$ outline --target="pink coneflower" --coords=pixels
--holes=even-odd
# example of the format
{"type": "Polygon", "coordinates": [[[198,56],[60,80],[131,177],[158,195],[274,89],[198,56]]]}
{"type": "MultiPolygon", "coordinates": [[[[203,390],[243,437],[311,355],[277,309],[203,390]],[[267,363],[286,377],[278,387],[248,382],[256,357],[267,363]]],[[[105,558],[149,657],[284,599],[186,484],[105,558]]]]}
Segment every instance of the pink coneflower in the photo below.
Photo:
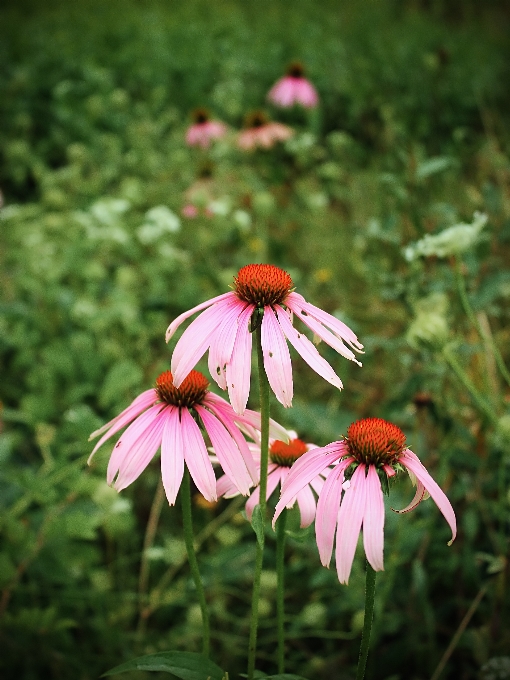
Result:
{"type": "Polygon", "coordinates": [[[247,117],[246,125],[246,129],[239,133],[238,138],[238,146],[243,150],[250,151],[256,148],[262,148],[267,149],[271,148],[278,142],[285,141],[291,137],[294,133],[292,128],[277,122],[271,122],[263,112],[257,112],[247,117]]]}
{"type": "Polygon", "coordinates": [[[299,459],[291,470],[283,486],[281,497],[277,505],[273,523],[290,500],[315,477],[333,464],[338,463],[331,471],[320,493],[316,513],[316,538],[322,565],[329,566],[336,529],[336,565],[339,581],[344,584],[348,581],[362,524],[364,548],[367,559],[375,571],[383,570],[383,543],[384,509],[381,481],[394,476],[400,465],[406,468],[413,482],[417,487],[415,497],[408,506],[399,512],[407,512],[413,509],[423,500],[431,496],[449,524],[452,531],[451,545],[456,536],[456,518],[448,498],[429,474],[416,455],[406,446],[404,433],[396,426],[380,418],[367,418],[351,424],[345,439],[311,451],[299,459]],[[345,481],[346,470],[350,479],[345,481]]]}
{"type": "MultiPolygon", "coordinates": [[[[310,449],[316,448],[315,444],[308,444],[297,438],[297,433],[293,431],[288,431],[289,441],[285,442],[277,439],[270,439],[269,446],[269,457],[266,500],[268,500],[277,487],[283,483],[295,461],[310,449]]],[[[315,497],[312,488],[318,495],[324,483],[325,475],[319,474],[300,490],[295,499],[291,500],[287,507],[292,507],[297,500],[301,518],[301,527],[307,527],[312,523],[315,517],[316,507],[315,497]]],[[[228,498],[236,496],[240,493],[225,474],[217,480],[217,495],[228,498]]],[[[250,522],[255,507],[259,502],[260,490],[258,486],[246,502],[246,514],[250,522]]],[[[260,444],[248,444],[258,469],[260,468],[260,444]]]]}
{"type": "Polygon", "coordinates": [[[199,211],[197,207],[194,205],[190,203],[188,203],[182,207],[181,212],[182,216],[189,219],[194,219],[199,216],[199,211]]]}
{"type": "Polygon", "coordinates": [[[252,336],[250,330],[251,320],[256,310],[263,311],[261,330],[264,366],[270,385],[278,400],[286,407],[291,406],[293,394],[292,365],[286,339],[290,342],[303,359],[320,375],[331,384],[341,389],[343,384],[329,363],[322,358],[314,344],[293,327],[292,318],[293,313],[317,336],[346,358],[359,364],[353,352],[343,342],[358,350],[363,349],[355,334],[340,320],[309,303],[299,294],[293,291],[294,285],[288,273],[278,267],[267,264],[251,264],[240,269],[234,280],[233,290],[211,299],[180,315],[166,330],[167,343],[181,323],[195,313],[206,309],[185,331],[177,343],[172,357],[171,368],[177,387],[209,348],[209,371],[221,389],[227,389],[234,410],[238,413],[244,412],[249,394],[250,384],[252,336]]]}
{"type": "Polygon", "coordinates": [[[218,121],[209,120],[209,115],[205,109],[197,109],[193,114],[194,123],[187,129],[185,138],[188,146],[198,146],[204,149],[209,147],[212,140],[220,138],[224,136],[227,130],[227,126],[218,121]]]}
{"type": "Polygon", "coordinates": [[[286,75],[276,82],[269,92],[267,96],[270,101],[276,105],[283,108],[288,108],[298,104],[306,108],[313,108],[317,106],[318,102],[318,95],[313,85],[304,76],[304,70],[302,66],[299,62],[294,62],[289,67],[286,75]]]}
{"type": "MultiPolygon", "coordinates": [[[[214,448],[221,466],[241,494],[248,495],[250,487],[258,482],[258,472],[241,429],[255,439],[260,429],[260,414],[248,410],[241,416],[235,413],[228,402],[208,390],[208,380],[200,373],[193,370],[183,378],[177,388],[170,371],[164,372],[157,378],[155,388],[143,392],[120,414],[91,435],[90,439],[103,434],[92,452],[89,461],[100,446],[122,428],[130,424],[113,449],[107,469],[107,481],[119,491],[131,484],[145,469],[161,445],[161,462],[162,480],[169,503],[174,504],[183,476],[185,463],[198,489],[208,501],[216,501],[216,480],[202,432],[196,420],[200,421],[214,448]]],[[[271,420],[273,436],[286,435],[283,429],[271,420]]]]}

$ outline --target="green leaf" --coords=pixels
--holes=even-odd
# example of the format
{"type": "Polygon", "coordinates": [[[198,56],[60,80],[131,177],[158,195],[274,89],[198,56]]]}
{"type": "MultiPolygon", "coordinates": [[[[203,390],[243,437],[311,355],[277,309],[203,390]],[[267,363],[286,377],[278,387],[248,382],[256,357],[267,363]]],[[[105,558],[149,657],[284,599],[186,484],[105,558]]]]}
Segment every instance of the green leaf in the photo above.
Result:
{"type": "Polygon", "coordinates": [[[143,373],[139,366],[130,360],[121,360],[112,366],[105,378],[99,397],[100,404],[104,407],[113,405],[120,396],[124,397],[130,389],[139,385],[143,377],[143,373]]]}
{"type": "Polygon", "coordinates": [[[183,680],[224,680],[225,674],[218,666],[201,654],[189,652],[169,651],[139,657],[118,666],[105,673],[100,677],[104,677],[134,670],[168,672],[183,680]]]}
{"type": "Polygon", "coordinates": [[[264,541],[264,520],[261,512],[260,505],[256,505],[253,511],[251,523],[253,529],[256,535],[258,544],[262,549],[264,541]]]}
{"type": "Polygon", "coordinates": [[[263,676],[262,675],[261,680],[308,680],[302,676],[300,676],[293,674],[278,674],[276,675],[267,676],[263,676]]]}

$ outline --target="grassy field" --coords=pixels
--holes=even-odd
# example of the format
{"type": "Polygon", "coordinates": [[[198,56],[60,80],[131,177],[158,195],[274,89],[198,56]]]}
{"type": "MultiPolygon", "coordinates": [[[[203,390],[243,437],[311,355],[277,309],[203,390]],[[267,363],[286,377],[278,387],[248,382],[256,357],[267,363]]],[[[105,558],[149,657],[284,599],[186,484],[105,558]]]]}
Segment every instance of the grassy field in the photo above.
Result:
{"type": "MultiPolygon", "coordinates": [[[[105,481],[108,445],[87,468],[88,434],[121,411],[168,366],[174,342],[164,345],[164,329],[180,313],[227,290],[240,266],[268,261],[287,270],[305,298],[348,323],[366,347],[362,368],[345,361],[323,343],[319,348],[345,382],[342,393],[323,381],[293,353],[295,396],[292,410],[272,402],[272,416],[321,446],[339,438],[357,417],[378,416],[395,422],[450,498],[459,520],[459,536],[450,549],[448,527],[431,500],[407,516],[387,512],[384,572],[379,575],[369,677],[378,680],[430,679],[451,642],[442,680],[510,679],[510,626],[508,585],[510,446],[510,332],[510,235],[509,18],[503,3],[389,2],[230,2],[127,0],[35,3],[24,0],[3,6],[0,26],[0,257],[1,279],[0,352],[2,371],[0,394],[0,675],[7,680],[89,680],[135,655],[166,649],[200,650],[200,613],[186,561],[179,510],[161,501],[158,459],[120,496],[105,481]],[[321,98],[316,111],[277,110],[265,95],[293,59],[301,59],[321,98]],[[248,154],[237,147],[236,136],[248,113],[259,109],[296,130],[290,141],[248,154]],[[472,224],[476,211],[487,215],[487,223],[469,249],[410,258],[408,246],[457,224],[472,224]],[[192,109],[203,106],[230,127],[228,135],[206,150],[187,147],[184,140],[192,109]],[[181,212],[192,201],[199,215],[192,219],[181,212]]],[[[335,570],[320,567],[313,531],[299,531],[297,517],[287,544],[287,671],[313,680],[354,678],[364,606],[364,557],[359,549],[349,586],[339,586],[335,570]]],[[[254,549],[253,532],[236,500],[210,506],[195,495],[200,564],[213,617],[213,658],[235,678],[244,671],[254,549]]],[[[258,669],[270,673],[275,656],[274,533],[267,532],[258,669]]],[[[412,497],[411,483],[401,480],[392,488],[391,507],[404,507],[412,497]]],[[[249,406],[259,408],[255,379],[249,406]]],[[[126,678],[154,678],[140,671],[126,678]]]]}

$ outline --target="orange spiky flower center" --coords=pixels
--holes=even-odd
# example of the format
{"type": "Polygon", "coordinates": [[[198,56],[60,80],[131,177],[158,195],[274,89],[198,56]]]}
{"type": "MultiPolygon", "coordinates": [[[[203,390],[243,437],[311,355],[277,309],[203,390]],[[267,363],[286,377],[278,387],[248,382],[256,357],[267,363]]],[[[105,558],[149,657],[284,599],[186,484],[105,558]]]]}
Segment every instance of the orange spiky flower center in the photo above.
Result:
{"type": "Polygon", "coordinates": [[[269,451],[269,457],[272,462],[280,466],[291,467],[295,461],[307,451],[307,445],[301,439],[294,439],[286,443],[276,439],[271,445],[269,451]]]}
{"type": "Polygon", "coordinates": [[[395,425],[380,418],[367,418],[355,422],[348,427],[346,441],[350,455],[359,463],[378,466],[396,464],[401,454],[406,447],[406,438],[403,432],[395,425]]]}
{"type": "Polygon", "coordinates": [[[283,303],[293,287],[293,283],[291,278],[287,272],[273,265],[263,264],[252,264],[244,267],[239,270],[237,277],[234,277],[234,290],[238,298],[242,301],[257,305],[259,307],[270,306],[283,303]]]}
{"type": "Polygon", "coordinates": [[[298,78],[302,78],[304,75],[304,70],[303,66],[300,62],[297,61],[290,63],[287,69],[287,75],[291,77],[298,78]]]}
{"type": "Polygon", "coordinates": [[[155,388],[159,398],[163,402],[170,405],[190,408],[197,404],[201,404],[208,390],[209,383],[202,373],[192,370],[177,389],[174,385],[171,371],[166,371],[157,378],[155,388]]]}

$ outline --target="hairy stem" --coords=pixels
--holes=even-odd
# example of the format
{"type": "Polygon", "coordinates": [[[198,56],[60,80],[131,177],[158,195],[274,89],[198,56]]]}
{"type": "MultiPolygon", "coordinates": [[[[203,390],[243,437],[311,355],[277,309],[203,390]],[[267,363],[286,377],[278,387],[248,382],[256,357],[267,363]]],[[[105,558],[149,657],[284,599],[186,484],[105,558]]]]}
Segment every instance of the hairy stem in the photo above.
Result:
{"type": "MultiPolygon", "coordinates": [[[[261,415],[261,445],[260,490],[259,502],[260,516],[265,524],[268,463],[269,437],[269,385],[264,367],[261,337],[261,323],[259,323],[255,331],[257,356],[261,415]]],[[[253,680],[255,668],[258,622],[258,606],[260,595],[261,575],[263,563],[264,537],[264,531],[262,531],[260,539],[256,544],[256,558],[253,585],[248,655],[248,680],[253,680]]]]}
{"type": "Polygon", "coordinates": [[[365,607],[364,622],[356,678],[356,680],[363,680],[365,676],[365,672],[370,642],[370,637],[373,619],[375,595],[375,589],[376,573],[367,560],[366,565],[365,607]]]}
{"type": "Polygon", "coordinates": [[[203,654],[209,657],[210,643],[210,631],[209,614],[205,596],[205,593],[201,579],[196,556],[195,551],[193,532],[190,483],[190,474],[186,467],[181,488],[181,498],[183,522],[184,537],[190,569],[195,585],[202,615],[203,637],[203,654]]]}
{"type": "Polygon", "coordinates": [[[278,661],[278,673],[282,674],[285,673],[285,643],[284,620],[284,556],[285,546],[287,510],[284,509],[277,521],[276,528],[277,537],[276,552],[277,591],[277,598],[276,602],[277,610],[277,623],[278,645],[277,657],[278,661]]]}

